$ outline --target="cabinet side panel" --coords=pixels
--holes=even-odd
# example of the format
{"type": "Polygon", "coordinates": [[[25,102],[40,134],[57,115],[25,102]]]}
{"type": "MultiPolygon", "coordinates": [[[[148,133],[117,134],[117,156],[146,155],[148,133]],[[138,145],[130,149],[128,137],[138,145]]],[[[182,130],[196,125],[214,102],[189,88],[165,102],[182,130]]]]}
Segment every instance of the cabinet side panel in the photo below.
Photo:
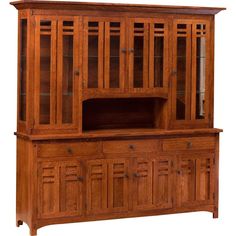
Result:
{"type": "Polygon", "coordinates": [[[20,220],[29,223],[30,218],[29,220],[30,196],[30,182],[29,184],[30,176],[30,161],[28,149],[28,142],[22,139],[18,138],[17,139],[17,167],[16,194],[16,220],[18,221],[20,220]]]}

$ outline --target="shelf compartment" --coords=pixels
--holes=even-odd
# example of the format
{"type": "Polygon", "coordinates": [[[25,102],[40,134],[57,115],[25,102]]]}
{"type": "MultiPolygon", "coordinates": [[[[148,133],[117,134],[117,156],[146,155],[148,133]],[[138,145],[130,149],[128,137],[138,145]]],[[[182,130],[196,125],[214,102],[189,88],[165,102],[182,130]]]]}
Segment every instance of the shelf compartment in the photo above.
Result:
{"type": "Polygon", "coordinates": [[[117,99],[93,99],[87,100],[83,102],[83,131],[109,130],[124,129],[156,128],[163,128],[163,110],[166,100],[158,98],[121,98],[117,99]]]}

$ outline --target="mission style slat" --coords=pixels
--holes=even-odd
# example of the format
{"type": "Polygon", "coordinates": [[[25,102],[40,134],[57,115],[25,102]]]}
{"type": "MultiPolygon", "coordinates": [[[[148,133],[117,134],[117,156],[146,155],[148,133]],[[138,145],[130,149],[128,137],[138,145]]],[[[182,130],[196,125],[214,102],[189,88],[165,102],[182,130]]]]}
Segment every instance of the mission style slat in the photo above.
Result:
{"type": "Polygon", "coordinates": [[[25,0],[10,3],[18,9],[18,92],[17,115],[17,164],[16,209],[16,223],[18,227],[25,222],[29,227],[31,236],[36,235],[39,228],[53,224],[122,218],[199,211],[206,211],[212,213],[214,218],[218,218],[219,179],[219,134],[222,130],[213,127],[214,73],[214,15],[226,8],[100,3],[25,0]]]}

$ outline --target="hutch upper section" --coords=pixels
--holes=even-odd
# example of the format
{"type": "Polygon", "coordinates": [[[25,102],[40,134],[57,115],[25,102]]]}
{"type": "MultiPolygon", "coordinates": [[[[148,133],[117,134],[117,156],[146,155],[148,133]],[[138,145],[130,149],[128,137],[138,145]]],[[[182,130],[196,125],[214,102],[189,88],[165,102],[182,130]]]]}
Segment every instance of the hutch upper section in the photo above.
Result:
{"type": "Polygon", "coordinates": [[[177,129],[190,129],[213,128],[214,25],[214,15],[225,8],[164,6],[93,3],[42,1],[19,1],[11,3],[19,10],[18,96],[18,133],[30,135],[49,134],[47,135],[68,134],[80,136],[94,136],[104,135],[109,129],[109,135],[114,133],[123,135],[129,127],[129,133],[136,132],[149,133],[177,129]]]}

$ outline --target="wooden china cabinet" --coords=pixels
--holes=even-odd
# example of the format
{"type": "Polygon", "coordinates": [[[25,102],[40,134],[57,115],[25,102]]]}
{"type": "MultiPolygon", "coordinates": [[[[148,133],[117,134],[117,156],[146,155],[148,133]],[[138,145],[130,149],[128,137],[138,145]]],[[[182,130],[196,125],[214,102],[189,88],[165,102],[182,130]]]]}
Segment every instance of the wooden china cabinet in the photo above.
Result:
{"type": "Polygon", "coordinates": [[[10,3],[18,9],[19,38],[18,67],[17,167],[17,193],[16,222],[18,227],[24,222],[28,224],[31,235],[35,235],[40,227],[52,224],[175,213],[197,211],[212,211],[214,219],[218,217],[219,134],[222,130],[213,127],[214,68],[214,15],[225,8],[195,7],[67,2],[25,0],[10,3]]]}

